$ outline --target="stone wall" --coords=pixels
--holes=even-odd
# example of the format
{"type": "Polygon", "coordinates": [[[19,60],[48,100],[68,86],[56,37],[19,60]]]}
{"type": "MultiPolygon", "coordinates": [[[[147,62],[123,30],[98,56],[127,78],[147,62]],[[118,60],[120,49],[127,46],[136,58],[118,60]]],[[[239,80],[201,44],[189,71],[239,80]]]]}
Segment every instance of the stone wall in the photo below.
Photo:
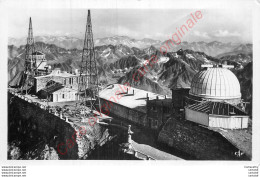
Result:
{"type": "Polygon", "coordinates": [[[242,155],[241,157],[237,157],[235,154],[239,150],[235,147],[227,140],[218,133],[207,129],[196,124],[188,121],[175,119],[176,118],[170,118],[159,134],[158,141],[176,149],[180,150],[195,157],[200,160],[249,160],[248,156],[242,155]]]}
{"type": "Polygon", "coordinates": [[[102,111],[103,113],[108,115],[111,113],[119,117],[133,122],[134,123],[145,126],[146,124],[146,113],[133,109],[123,106],[113,102],[110,102],[101,98],[100,97],[100,102],[102,111]]]}
{"type": "Polygon", "coordinates": [[[86,123],[85,124],[79,123],[75,124],[71,123],[67,123],[64,119],[60,119],[60,117],[54,115],[36,105],[20,98],[8,92],[8,101],[9,105],[8,110],[8,142],[19,139],[22,143],[21,147],[26,146],[25,150],[30,150],[30,145],[41,143],[38,141],[43,141],[51,147],[53,147],[58,153],[60,159],[74,159],[87,158],[87,154],[90,149],[94,148],[95,145],[105,137],[107,132],[105,128],[100,127],[98,123],[92,126],[86,123]],[[80,134],[80,127],[85,133],[80,134]],[[59,143],[60,144],[59,151],[58,148],[59,143]]]}

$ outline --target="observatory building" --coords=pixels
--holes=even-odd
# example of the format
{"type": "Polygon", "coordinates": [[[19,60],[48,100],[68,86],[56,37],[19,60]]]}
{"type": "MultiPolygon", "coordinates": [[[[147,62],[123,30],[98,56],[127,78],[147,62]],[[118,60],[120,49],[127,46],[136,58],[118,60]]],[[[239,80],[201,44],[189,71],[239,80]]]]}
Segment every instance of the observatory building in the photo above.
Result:
{"type": "MultiPolygon", "coordinates": [[[[223,65],[202,65],[203,69],[196,74],[193,78],[191,83],[191,87],[188,93],[186,88],[183,93],[185,93],[180,100],[185,99],[185,119],[205,126],[212,127],[230,129],[242,129],[248,127],[248,117],[247,113],[243,110],[243,103],[241,99],[240,85],[237,77],[227,68],[231,68],[233,66],[223,65]]],[[[172,92],[177,92],[173,96],[173,106],[174,104],[175,96],[180,93],[180,89],[172,92]]]]}
{"type": "Polygon", "coordinates": [[[190,98],[200,101],[202,100],[213,101],[219,102],[219,101],[223,102],[224,101],[233,104],[238,104],[241,102],[241,98],[240,85],[238,80],[236,76],[229,70],[227,65],[221,65],[213,67],[212,65],[209,65],[209,67],[205,67],[202,71],[198,72],[193,78],[191,84],[191,88],[189,92],[190,98]]]}

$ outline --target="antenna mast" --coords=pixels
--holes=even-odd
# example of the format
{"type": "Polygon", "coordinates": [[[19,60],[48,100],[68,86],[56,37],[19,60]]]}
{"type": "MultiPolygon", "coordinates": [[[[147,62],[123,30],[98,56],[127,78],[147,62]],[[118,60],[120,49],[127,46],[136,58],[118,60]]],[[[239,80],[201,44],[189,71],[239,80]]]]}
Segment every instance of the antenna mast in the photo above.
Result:
{"type": "Polygon", "coordinates": [[[100,102],[98,94],[99,94],[99,87],[98,74],[96,61],[95,54],[93,38],[92,27],[90,10],[88,10],[88,12],[86,28],[82,57],[80,72],[78,92],[80,103],[89,108],[91,113],[98,108],[100,109],[100,102]]]}
{"type": "Polygon", "coordinates": [[[23,76],[24,78],[22,84],[22,90],[23,92],[25,86],[26,94],[28,94],[28,92],[34,84],[34,77],[36,73],[36,60],[33,56],[34,52],[35,52],[35,48],[33,34],[32,23],[31,18],[30,16],[29,24],[29,28],[28,32],[27,43],[25,47],[25,57],[24,72],[23,76]]]}

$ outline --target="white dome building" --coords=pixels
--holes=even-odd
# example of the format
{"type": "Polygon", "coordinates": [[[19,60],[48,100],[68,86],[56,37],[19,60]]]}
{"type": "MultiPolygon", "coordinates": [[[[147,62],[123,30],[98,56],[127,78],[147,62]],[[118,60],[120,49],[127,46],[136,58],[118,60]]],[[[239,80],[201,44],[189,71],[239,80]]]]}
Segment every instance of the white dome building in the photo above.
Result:
{"type": "Polygon", "coordinates": [[[189,98],[191,101],[185,108],[185,119],[206,126],[211,127],[215,127],[229,129],[242,129],[248,127],[248,116],[246,112],[237,106],[241,101],[241,97],[240,86],[239,82],[237,78],[228,68],[230,66],[224,65],[225,66],[219,65],[221,66],[212,66],[205,68],[196,74],[192,80],[191,87],[189,93],[189,98]]]}
{"type": "Polygon", "coordinates": [[[225,101],[230,103],[237,104],[239,103],[241,99],[240,84],[236,76],[228,69],[225,67],[220,66],[216,67],[209,67],[197,73],[193,78],[191,84],[191,88],[189,92],[190,97],[195,99],[198,100],[219,101],[225,101]]]}

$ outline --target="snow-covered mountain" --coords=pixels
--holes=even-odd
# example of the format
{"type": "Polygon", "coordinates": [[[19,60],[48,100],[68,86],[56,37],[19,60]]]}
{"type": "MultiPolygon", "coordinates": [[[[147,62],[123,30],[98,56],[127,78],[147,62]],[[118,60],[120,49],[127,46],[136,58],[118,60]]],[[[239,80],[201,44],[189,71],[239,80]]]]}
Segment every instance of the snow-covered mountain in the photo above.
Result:
{"type": "Polygon", "coordinates": [[[145,38],[141,40],[134,39],[126,36],[115,36],[113,37],[109,37],[97,39],[95,40],[95,44],[96,46],[105,45],[117,45],[122,44],[131,47],[141,48],[140,49],[146,48],[152,45],[157,45],[161,43],[161,41],[159,40],[155,40],[147,38],[145,38]]]}
{"type": "MultiPolygon", "coordinates": [[[[67,49],[71,49],[75,48],[78,49],[82,49],[83,41],[84,43],[83,39],[75,38],[77,37],[63,36],[35,36],[34,38],[35,42],[42,42],[48,44],[53,44],[59,47],[67,49]]],[[[10,38],[8,39],[8,43],[9,45],[13,45],[17,47],[21,46],[26,44],[26,38],[24,37],[22,38],[10,38]]]]}
{"type": "MultiPolygon", "coordinates": [[[[129,48],[133,48],[144,49],[153,46],[152,51],[155,48],[159,50],[162,46],[167,47],[167,52],[175,52],[181,49],[186,50],[190,50],[202,52],[206,53],[208,55],[213,56],[219,58],[228,55],[242,53],[249,54],[247,53],[252,53],[252,44],[234,43],[223,43],[218,41],[208,42],[208,43],[203,41],[197,42],[189,42],[183,41],[178,45],[176,44],[172,45],[171,41],[166,41],[162,42],[159,40],[157,40],[146,38],[139,40],[125,36],[116,36],[112,37],[99,38],[94,40],[95,46],[104,46],[111,45],[115,46],[120,45],[128,46],[129,48]]],[[[82,50],[84,41],[83,39],[69,36],[35,36],[35,42],[43,42],[47,44],[53,44],[59,47],[66,49],[77,49],[82,50]]],[[[26,44],[26,38],[18,38],[20,39],[13,38],[9,38],[9,45],[13,45],[17,47],[21,46],[26,44]]]]}
{"type": "MultiPolygon", "coordinates": [[[[134,39],[126,36],[113,36],[115,37],[111,37],[99,38],[94,40],[95,46],[112,45],[117,45],[121,44],[125,45],[129,47],[145,48],[150,46],[153,45],[157,45],[161,43],[161,41],[146,38],[139,40],[134,39]]],[[[81,39],[75,37],[65,36],[35,36],[35,42],[42,42],[55,45],[66,49],[71,49],[75,48],[78,49],[82,49],[84,41],[83,38],[81,39]]],[[[13,45],[18,47],[26,44],[26,38],[9,38],[8,45],[13,45]]]]}
{"type": "MultiPolygon", "coordinates": [[[[197,42],[191,42],[191,43],[184,41],[180,43],[182,44],[176,45],[177,44],[172,45],[169,41],[164,41],[161,46],[163,45],[164,46],[169,48],[167,48],[167,52],[175,52],[181,49],[185,50],[189,49],[188,50],[198,51],[206,53],[208,55],[219,58],[225,56],[225,55],[229,55],[233,53],[246,53],[244,54],[252,53],[252,44],[234,43],[224,43],[217,41],[213,41],[208,43],[203,41],[197,42]]],[[[158,49],[158,46],[154,46],[157,47],[158,49]]]]}

